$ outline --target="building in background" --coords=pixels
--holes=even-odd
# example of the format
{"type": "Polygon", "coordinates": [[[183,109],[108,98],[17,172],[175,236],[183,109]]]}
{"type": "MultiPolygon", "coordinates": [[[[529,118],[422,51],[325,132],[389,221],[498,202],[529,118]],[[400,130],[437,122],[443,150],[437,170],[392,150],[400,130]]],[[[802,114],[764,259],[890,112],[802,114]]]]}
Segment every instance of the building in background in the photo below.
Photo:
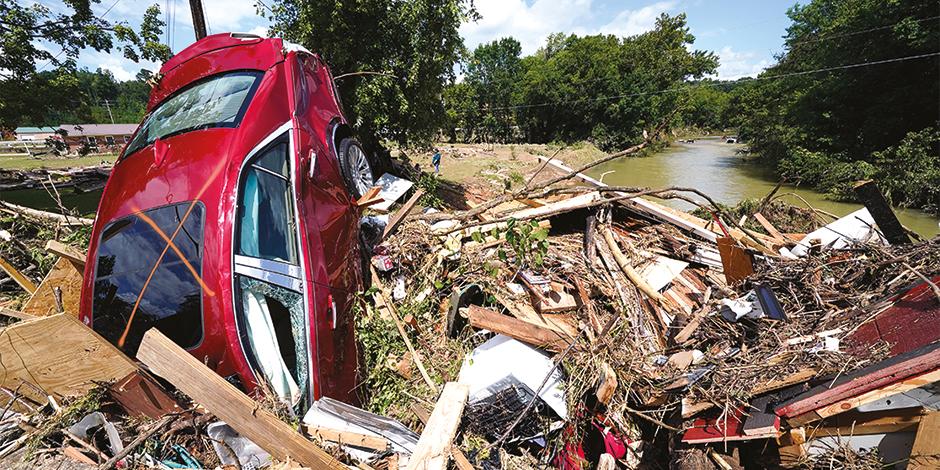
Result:
{"type": "Polygon", "coordinates": [[[92,153],[119,153],[123,147],[132,137],[138,125],[134,124],[62,124],[58,129],[66,134],[64,138],[70,152],[77,151],[86,145],[92,153]]]}
{"type": "Polygon", "coordinates": [[[56,134],[56,128],[50,127],[17,127],[14,132],[14,136],[15,140],[29,142],[38,141],[43,142],[48,138],[54,137],[56,134]]]}

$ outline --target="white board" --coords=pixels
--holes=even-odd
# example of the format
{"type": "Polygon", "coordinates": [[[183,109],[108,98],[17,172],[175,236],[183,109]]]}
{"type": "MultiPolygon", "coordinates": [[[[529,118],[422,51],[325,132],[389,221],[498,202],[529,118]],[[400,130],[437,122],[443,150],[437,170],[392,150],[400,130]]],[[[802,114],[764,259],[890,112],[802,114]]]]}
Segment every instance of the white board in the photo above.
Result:
{"type": "Polygon", "coordinates": [[[387,173],[384,173],[374,184],[382,188],[378,195],[385,200],[378,204],[371,206],[374,210],[383,211],[388,211],[392,204],[398,201],[414,184],[412,181],[406,180],[387,173]]]}

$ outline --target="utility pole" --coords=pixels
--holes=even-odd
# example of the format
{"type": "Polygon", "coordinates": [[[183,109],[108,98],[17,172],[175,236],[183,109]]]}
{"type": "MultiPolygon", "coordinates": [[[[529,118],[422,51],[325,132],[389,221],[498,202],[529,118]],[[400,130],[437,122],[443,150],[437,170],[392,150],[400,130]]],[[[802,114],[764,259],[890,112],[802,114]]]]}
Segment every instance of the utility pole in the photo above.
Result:
{"type": "Polygon", "coordinates": [[[104,102],[105,105],[108,111],[110,120],[113,125],[114,123],[114,121],[112,113],[110,106],[109,100],[105,99],[104,102]]]}
{"type": "Polygon", "coordinates": [[[192,13],[195,35],[197,41],[206,37],[207,33],[205,19],[201,0],[189,0],[191,12],[192,13]]]}

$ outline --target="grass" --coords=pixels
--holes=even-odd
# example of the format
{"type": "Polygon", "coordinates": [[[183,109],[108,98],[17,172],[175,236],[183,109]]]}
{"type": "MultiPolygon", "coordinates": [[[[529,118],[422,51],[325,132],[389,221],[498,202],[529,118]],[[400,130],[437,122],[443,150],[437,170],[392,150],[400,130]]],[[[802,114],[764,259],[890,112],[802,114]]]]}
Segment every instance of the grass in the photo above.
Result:
{"type": "Polygon", "coordinates": [[[100,164],[104,162],[112,164],[118,156],[115,154],[109,154],[91,155],[80,157],[76,156],[60,157],[32,157],[20,154],[21,155],[0,155],[0,169],[11,170],[23,170],[43,168],[50,169],[57,169],[90,166],[100,164]]]}

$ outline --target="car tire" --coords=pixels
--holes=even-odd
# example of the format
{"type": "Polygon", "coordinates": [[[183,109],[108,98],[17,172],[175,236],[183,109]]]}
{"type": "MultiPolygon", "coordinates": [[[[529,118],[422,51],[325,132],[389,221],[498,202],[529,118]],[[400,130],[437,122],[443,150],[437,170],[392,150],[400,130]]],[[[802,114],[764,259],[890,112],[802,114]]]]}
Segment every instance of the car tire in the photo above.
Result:
{"type": "Polygon", "coordinates": [[[374,184],[373,163],[359,142],[354,138],[343,138],[338,147],[338,158],[342,175],[346,183],[346,186],[353,198],[358,199],[366,193],[374,184]]]}

